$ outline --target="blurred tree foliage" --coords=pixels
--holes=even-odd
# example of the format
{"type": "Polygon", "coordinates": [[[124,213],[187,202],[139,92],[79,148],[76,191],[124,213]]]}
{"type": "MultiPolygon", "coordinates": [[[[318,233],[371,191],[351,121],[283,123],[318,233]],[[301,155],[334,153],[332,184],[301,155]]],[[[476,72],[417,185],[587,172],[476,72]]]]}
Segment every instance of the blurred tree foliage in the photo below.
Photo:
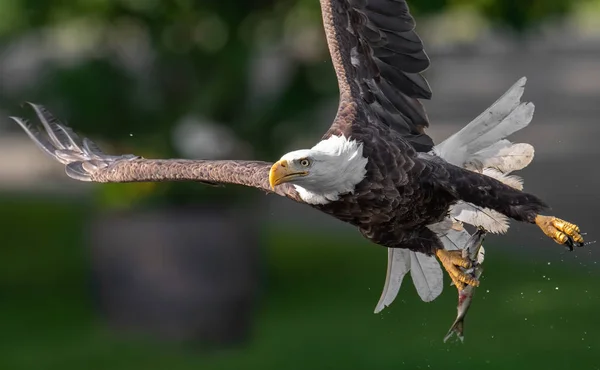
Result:
{"type": "Polygon", "coordinates": [[[518,32],[523,32],[532,27],[549,18],[562,16],[572,10],[576,3],[587,0],[486,0],[453,0],[454,3],[461,3],[472,4],[479,8],[486,17],[492,21],[502,25],[507,26],[518,32]]]}
{"type": "MultiPolygon", "coordinates": [[[[187,117],[196,116],[218,123],[237,135],[238,140],[251,146],[255,158],[275,159],[290,141],[312,125],[321,125],[313,114],[315,105],[326,98],[336,98],[337,86],[329,63],[322,33],[318,0],[227,0],[215,1],[167,0],[1,0],[0,5],[0,46],[4,55],[14,54],[15,43],[29,44],[33,51],[22,55],[17,63],[36,71],[30,82],[3,94],[4,102],[34,101],[43,102],[80,132],[95,139],[101,138],[112,143],[114,152],[132,152],[149,157],[173,157],[181,154],[174,145],[173,132],[175,125],[187,117]],[[287,60],[279,81],[256,81],[255,60],[270,53],[287,60]]],[[[419,15],[440,11],[453,6],[476,6],[491,19],[521,30],[547,16],[567,12],[575,1],[553,0],[421,0],[409,2],[414,14],[419,15]]],[[[126,187],[102,187],[103,198],[116,203],[129,203],[138,199],[166,199],[170,202],[189,202],[192,195],[205,196],[204,187],[187,184],[169,184],[151,185],[133,184],[126,187]],[[159,196],[147,198],[146,194],[159,196]]],[[[210,192],[210,196],[231,199],[237,190],[210,192]]]]}
{"type": "Polygon", "coordinates": [[[490,20],[500,25],[506,26],[518,32],[522,32],[538,24],[548,18],[564,15],[570,11],[579,2],[590,0],[572,0],[568,1],[562,0],[427,0],[409,2],[414,15],[441,12],[449,7],[462,6],[469,6],[477,9],[490,20]]]}

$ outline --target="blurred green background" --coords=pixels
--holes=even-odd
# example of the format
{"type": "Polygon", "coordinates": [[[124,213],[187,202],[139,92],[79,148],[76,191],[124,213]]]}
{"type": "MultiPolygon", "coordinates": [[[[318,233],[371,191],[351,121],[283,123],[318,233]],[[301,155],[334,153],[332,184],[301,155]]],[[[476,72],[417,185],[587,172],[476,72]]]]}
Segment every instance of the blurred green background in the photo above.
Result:
{"type": "MultiPolygon", "coordinates": [[[[593,248],[568,254],[525,226],[515,225],[508,237],[489,237],[483,284],[467,317],[465,344],[441,342],[456,313],[456,291],[450,287],[433,303],[421,303],[408,276],[395,303],[378,315],[371,314],[383,286],[386,253],[349,228],[296,205],[241,188],[216,189],[195,184],[81,184],[66,178],[61,166],[44,157],[6,116],[32,116],[22,101],[39,102],[111,153],[134,153],[148,157],[229,158],[276,159],[290,149],[311,145],[329,125],[337,105],[337,85],[325,44],[318,0],[204,1],[178,0],[91,0],[63,1],[1,0],[0,5],[0,287],[0,369],[341,369],[526,369],[600,369],[599,272],[593,248]]],[[[536,146],[537,160],[524,172],[527,188],[549,200],[562,217],[574,220],[593,233],[598,177],[567,176],[592,169],[599,150],[594,144],[600,89],[600,1],[427,0],[409,2],[433,64],[427,75],[434,90],[434,101],[427,104],[436,141],[459,129],[502,94],[521,75],[531,76],[528,88],[539,112],[532,127],[518,138],[536,146]],[[548,181],[558,165],[566,174],[548,181]]]]}

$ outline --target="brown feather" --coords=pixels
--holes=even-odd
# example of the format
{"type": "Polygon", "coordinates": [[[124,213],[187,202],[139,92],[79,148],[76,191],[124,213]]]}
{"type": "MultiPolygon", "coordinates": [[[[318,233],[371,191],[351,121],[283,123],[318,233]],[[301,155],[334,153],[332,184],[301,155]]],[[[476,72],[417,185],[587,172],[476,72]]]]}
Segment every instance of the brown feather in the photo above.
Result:
{"type": "Polygon", "coordinates": [[[337,74],[340,91],[340,109],[347,104],[354,103],[353,107],[364,113],[362,119],[350,121],[336,119],[335,125],[383,125],[391,127],[395,130],[418,151],[429,151],[433,146],[433,140],[424,132],[424,128],[429,126],[428,118],[419,98],[430,99],[431,91],[426,80],[420,73],[429,67],[430,61],[424,50],[422,41],[414,30],[415,23],[404,0],[321,0],[322,11],[324,26],[333,64],[337,74]]]}
{"type": "Polygon", "coordinates": [[[47,137],[36,127],[17,117],[11,117],[46,154],[66,165],[66,174],[79,181],[111,182],[193,181],[214,186],[225,184],[235,184],[258,188],[268,193],[275,193],[297,201],[301,201],[294,187],[288,183],[271,190],[268,179],[272,163],[256,161],[216,160],[159,159],[147,159],[133,155],[112,156],[106,154],[87,138],[81,139],[68,127],[63,124],[41,105],[31,104],[44,127],[47,137]]]}

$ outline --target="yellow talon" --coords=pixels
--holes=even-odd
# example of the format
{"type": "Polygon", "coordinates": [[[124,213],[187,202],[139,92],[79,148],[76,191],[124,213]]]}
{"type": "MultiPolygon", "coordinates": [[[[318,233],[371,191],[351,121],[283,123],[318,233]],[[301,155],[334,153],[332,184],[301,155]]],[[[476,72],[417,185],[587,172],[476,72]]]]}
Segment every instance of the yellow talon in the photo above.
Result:
{"type": "Polygon", "coordinates": [[[568,239],[567,235],[557,230],[555,230],[553,238],[557,243],[562,244],[566,243],[568,239]]]}
{"type": "Polygon", "coordinates": [[[578,226],[560,219],[554,218],[554,226],[560,230],[562,230],[566,233],[570,235],[581,232],[578,226]]]}
{"type": "Polygon", "coordinates": [[[471,276],[461,271],[458,267],[469,268],[472,264],[470,260],[462,256],[462,251],[450,251],[442,249],[436,250],[436,255],[449,275],[458,290],[462,290],[466,287],[464,285],[479,286],[479,281],[471,276]]]}
{"type": "Polygon", "coordinates": [[[579,247],[584,244],[584,240],[580,233],[580,228],[576,225],[552,216],[547,216],[537,215],[535,221],[535,222],[542,230],[545,234],[560,244],[567,244],[571,249],[573,246],[573,242],[577,243],[579,247]]]}

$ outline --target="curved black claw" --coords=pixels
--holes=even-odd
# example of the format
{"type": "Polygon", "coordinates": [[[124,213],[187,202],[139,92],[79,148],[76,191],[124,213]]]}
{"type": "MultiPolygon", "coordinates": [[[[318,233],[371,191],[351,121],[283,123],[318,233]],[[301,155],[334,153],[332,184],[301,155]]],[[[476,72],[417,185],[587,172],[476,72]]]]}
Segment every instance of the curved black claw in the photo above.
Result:
{"type": "MultiPolygon", "coordinates": [[[[574,251],[574,248],[577,247],[579,248],[587,246],[596,243],[596,241],[578,242],[574,241],[572,237],[568,237],[567,241],[565,243],[566,246],[569,251],[574,251]]],[[[582,237],[587,235],[587,233],[582,233],[580,234],[582,237]]]]}

